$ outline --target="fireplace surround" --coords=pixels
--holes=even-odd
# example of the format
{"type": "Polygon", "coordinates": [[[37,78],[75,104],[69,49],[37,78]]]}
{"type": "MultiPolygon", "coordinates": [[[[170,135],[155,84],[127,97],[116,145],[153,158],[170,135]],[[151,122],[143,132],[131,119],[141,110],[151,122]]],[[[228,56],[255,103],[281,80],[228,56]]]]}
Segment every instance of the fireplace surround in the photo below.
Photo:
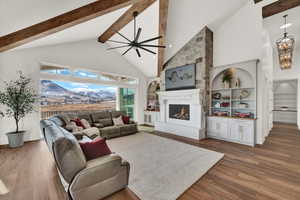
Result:
{"type": "Polygon", "coordinates": [[[202,111],[202,106],[201,89],[192,89],[190,90],[164,91],[158,92],[160,105],[160,116],[158,122],[155,123],[155,130],[169,133],[190,138],[198,140],[205,138],[205,118],[202,111]]]}

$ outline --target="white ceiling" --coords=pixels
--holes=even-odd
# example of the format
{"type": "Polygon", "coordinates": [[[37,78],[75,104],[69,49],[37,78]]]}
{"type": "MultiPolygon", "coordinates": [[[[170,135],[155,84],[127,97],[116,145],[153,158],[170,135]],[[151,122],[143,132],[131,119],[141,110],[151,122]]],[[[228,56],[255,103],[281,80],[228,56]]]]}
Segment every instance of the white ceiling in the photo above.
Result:
{"type": "MultiPolygon", "coordinates": [[[[166,57],[167,59],[174,55],[178,50],[206,25],[213,29],[223,22],[227,17],[232,15],[249,0],[228,0],[224,1],[216,0],[170,0],[167,36],[167,43],[173,46],[166,49],[166,57]]],[[[24,1],[14,0],[0,0],[0,24],[1,26],[0,35],[4,35],[47,19],[81,6],[96,1],[94,0],[28,0],[24,1]]],[[[102,33],[120,16],[127,10],[124,8],[81,24],[32,42],[22,46],[16,49],[41,46],[90,39],[96,39],[102,33]]],[[[137,25],[143,28],[141,39],[146,39],[154,37],[158,35],[158,1],[137,17],[137,25]]],[[[142,58],[138,58],[135,52],[133,50],[124,57],[144,73],[147,77],[154,77],[157,73],[157,57],[141,50],[142,58]]],[[[121,32],[129,37],[133,35],[133,26],[130,22],[121,32]]],[[[115,35],[112,39],[117,40],[124,40],[115,35]]],[[[121,53],[125,50],[115,50],[121,53]]],[[[157,51],[157,49],[152,50],[157,51]]]]}
{"type": "Polygon", "coordinates": [[[268,31],[273,45],[275,48],[275,43],[277,39],[283,37],[283,31],[285,31],[279,28],[284,24],[284,20],[283,17],[286,13],[287,14],[289,15],[287,19],[288,23],[292,23],[292,26],[288,27],[287,30],[289,34],[294,36],[296,39],[296,46],[300,46],[300,43],[298,42],[300,38],[300,7],[295,7],[297,8],[290,9],[286,11],[272,16],[264,19],[264,26],[267,31],[268,31]]]}

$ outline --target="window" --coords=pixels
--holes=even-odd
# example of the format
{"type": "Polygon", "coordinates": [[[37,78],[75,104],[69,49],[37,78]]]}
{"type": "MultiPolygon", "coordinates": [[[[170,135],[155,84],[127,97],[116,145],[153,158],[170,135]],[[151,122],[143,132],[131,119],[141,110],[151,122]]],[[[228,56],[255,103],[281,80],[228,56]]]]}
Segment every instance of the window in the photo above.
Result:
{"type": "Polygon", "coordinates": [[[83,70],[78,70],[74,72],[74,76],[82,78],[86,78],[97,79],[98,77],[99,76],[95,73],[83,70]]]}
{"type": "Polygon", "coordinates": [[[127,84],[138,84],[138,80],[134,78],[124,77],[120,77],[120,81],[127,84]]]}
{"type": "Polygon", "coordinates": [[[125,88],[120,88],[119,94],[120,104],[120,110],[126,112],[127,115],[131,117],[131,119],[134,119],[134,103],[135,103],[134,99],[135,95],[135,91],[133,89],[125,88]]]}
{"type": "Polygon", "coordinates": [[[63,113],[81,113],[87,111],[114,110],[116,109],[116,95],[117,87],[105,86],[94,84],[81,83],[50,80],[41,80],[41,108],[42,118],[44,119],[56,114],[63,113]]]}
{"type": "Polygon", "coordinates": [[[71,73],[69,69],[65,68],[50,66],[42,66],[41,68],[41,72],[43,73],[50,74],[65,75],[71,75],[71,73]]]}

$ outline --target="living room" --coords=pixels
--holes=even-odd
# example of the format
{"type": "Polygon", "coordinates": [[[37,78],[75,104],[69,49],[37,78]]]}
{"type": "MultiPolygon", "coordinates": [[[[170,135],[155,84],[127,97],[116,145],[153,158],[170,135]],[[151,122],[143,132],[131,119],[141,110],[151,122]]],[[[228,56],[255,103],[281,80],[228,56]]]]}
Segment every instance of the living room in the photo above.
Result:
{"type": "Polygon", "coordinates": [[[299,83],[297,66],[299,62],[297,40],[298,35],[300,0],[229,0],[225,2],[214,0],[125,0],[43,1],[31,0],[24,2],[10,1],[0,2],[0,200],[36,199],[143,200],[207,199],[297,199],[299,195],[300,161],[298,157],[300,140],[298,109],[299,83]],[[289,49],[281,52],[281,47],[289,49]]]}

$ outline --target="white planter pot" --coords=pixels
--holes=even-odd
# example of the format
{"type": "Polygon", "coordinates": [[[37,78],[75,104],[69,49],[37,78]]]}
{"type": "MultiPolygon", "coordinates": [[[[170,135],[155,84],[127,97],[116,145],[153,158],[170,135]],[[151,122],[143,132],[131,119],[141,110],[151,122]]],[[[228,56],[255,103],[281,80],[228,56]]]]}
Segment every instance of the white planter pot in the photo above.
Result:
{"type": "Polygon", "coordinates": [[[24,142],[24,137],[25,131],[21,131],[17,133],[16,132],[12,132],[6,133],[6,134],[8,138],[9,146],[11,148],[15,148],[23,146],[24,142]]]}

